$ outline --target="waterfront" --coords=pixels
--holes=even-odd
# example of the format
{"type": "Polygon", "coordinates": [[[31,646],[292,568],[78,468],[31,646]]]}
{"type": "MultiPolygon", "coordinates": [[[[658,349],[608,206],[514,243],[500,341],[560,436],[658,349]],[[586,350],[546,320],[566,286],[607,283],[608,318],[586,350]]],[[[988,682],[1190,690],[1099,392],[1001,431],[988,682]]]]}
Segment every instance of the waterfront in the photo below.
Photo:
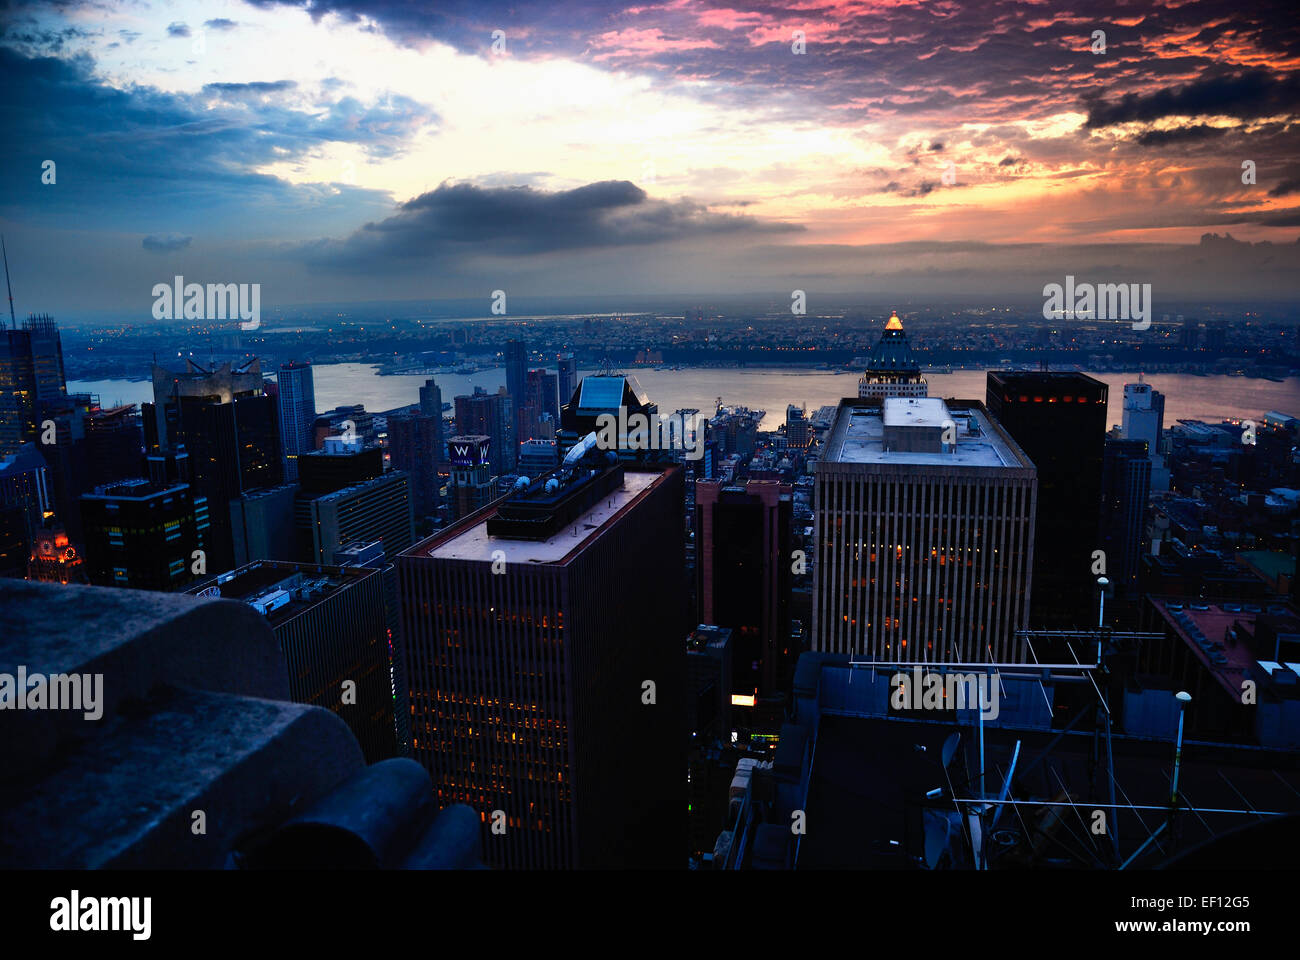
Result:
{"type": "MultiPolygon", "coordinates": [[[[784,420],[787,403],[806,405],[810,413],[819,406],[837,403],[842,396],[856,396],[858,373],[752,368],[631,369],[662,414],[685,408],[711,413],[719,396],[725,404],[767,410],[762,429],[773,430],[784,420]]],[[[1214,422],[1227,418],[1256,418],[1273,409],[1300,417],[1300,378],[1291,378],[1281,382],[1240,377],[1160,374],[1143,377],[1166,397],[1165,426],[1179,419],[1197,419],[1214,422]]],[[[379,412],[418,402],[418,388],[429,378],[421,374],[379,376],[372,364],[346,363],[315,366],[315,392],[320,412],[345,404],[363,403],[368,411],[379,412]]],[[[103,404],[152,402],[152,387],[149,381],[69,381],[68,391],[98,393],[103,404]]],[[[930,396],[985,400],[985,371],[965,370],[946,374],[928,374],[930,396]]],[[[446,403],[478,386],[494,393],[505,382],[503,367],[466,375],[451,374],[434,376],[446,403]]],[[[1137,373],[1092,374],[1110,387],[1109,422],[1116,425],[1121,420],[1123,384],[1137,381],[1137,373]]],[[[595,372],[584,368],[579,375],[595,372]]]]}

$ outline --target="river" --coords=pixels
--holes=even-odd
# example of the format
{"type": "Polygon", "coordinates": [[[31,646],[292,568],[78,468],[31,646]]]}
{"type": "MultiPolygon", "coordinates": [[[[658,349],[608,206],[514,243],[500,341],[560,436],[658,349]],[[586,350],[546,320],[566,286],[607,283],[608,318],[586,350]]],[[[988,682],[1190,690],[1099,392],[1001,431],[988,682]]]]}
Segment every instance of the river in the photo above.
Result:
{"type": "MultiPolygon", "coordinates": [[[[752,368],[658,370],[641,368],[632,371],[662,414],[686,407],[711,412],[719,396],[725,404],[767,410],[761,429],[772,430],[784,421],[787,403],[806,405],[810,413],[819,406],[836,403],[843,396],[856,396],[858,373],[752,368]]],[[[1241,377],[1155,374],[1143,378],[1166,397],[1165,426],[1179,419],[1196,419],[1214,422],[1227,418],[1258,418],[1271,409],[1300,417],[1300,378],[1279,382],[1241,377]]],[[[314,381],[317,406],[321,412],[343,404],[363,403],[368,411],[377,412],[415,403],[426,375],[379,376],[370,364],[344,363],[315,366],[314,381]]],[[[103,404],[151,402],[153,389],[148,381],[103,380],[68,382],[68,391],[98,393],[103,404]]],[[[985,373],[981,369],[927,375],[930,396],[985,400],[985,373]]],[[[445,403],[480,386],[492,393],[505,383],[503,367],[468,375],[435,375],[445,403]]],[[[1091,374],[1110,386],[1109,419],[1113,425],[1121,420],[1123,385],[1137,380],[1137,373],[1091,374]]],[[[580,369],[580,376],[594,371],[580,369]]]]}

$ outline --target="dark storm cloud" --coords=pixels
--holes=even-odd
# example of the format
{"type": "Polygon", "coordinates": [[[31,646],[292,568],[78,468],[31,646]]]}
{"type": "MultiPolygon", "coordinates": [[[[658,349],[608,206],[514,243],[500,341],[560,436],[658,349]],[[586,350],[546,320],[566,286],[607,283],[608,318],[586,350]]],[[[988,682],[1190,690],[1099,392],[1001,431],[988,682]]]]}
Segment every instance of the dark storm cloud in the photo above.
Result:
{"type": "Polygon", "coordinates": [[[1172,128],[1165,130],[1148,130],[1135,137],[1137,143],[1144,146],[1164,146],[1218,138],[1229,132],[1227,128],[1199,124],[1194,126],[1172,128]]]}
{"type": "Polygon", "coordinates": [[[1294,113],[1300,105],[1300,75],[1280,76],[1265,70],[1253,70],[1234,74],[1200,79],[1179,87],[1163,89],[1151,94],[1128,93],[1115,102],[1093,104],[1085,125],[1094,128],[1134,121],[1148,122],[1171,116],[1193,116],[1222,115],[1244,118],[1266,117],[1281,113],[1294,113]]]}
{"type": "Polygon", "coordinates": [[[655,200],[629,181],[603,181],[566,191],[548,192],[528,187],[485,188],[468,184],[446,184],[400,205],[393,217],[366,224],[343,241],[325,240],[292,248],[287,255],[319,268],[383,271],[408,269],[411,260],[438,262],[450,257],[473,255],[508,256],[535,256],[559,251],[663,244],[725,234],[766,234],[801,230],[798,225],[764,222],[747,216],[717,213],[689,200],[655,200]]]}
{"type": "Polygon", "coordinates": [[[192,237],[187,235],[173,234],[150,235],[143,238],[142,243],[143,249],[153,252],[163,253],[176,251],[189,247],[192,241],[192,237]]]}
{"type": "Polygon", "coordinates": [[[1300,178],[1293,177],[1280,182],[1267,193],[1272,197],[1280,197],[1289,195],[1293,193],[1300,192],[1300,178]]]}

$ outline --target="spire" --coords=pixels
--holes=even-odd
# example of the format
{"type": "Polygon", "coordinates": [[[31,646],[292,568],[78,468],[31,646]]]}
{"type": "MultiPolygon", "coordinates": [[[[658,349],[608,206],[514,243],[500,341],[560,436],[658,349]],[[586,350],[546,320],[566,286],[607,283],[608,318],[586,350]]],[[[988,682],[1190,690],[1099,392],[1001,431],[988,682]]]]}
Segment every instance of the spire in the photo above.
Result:
{"type": "Polygon", "coordinates": [[[885,330],[903,330],[902,323],[896,311],[891,312],[891,315],[886,324],[885,330]]]}
{"type": "Polygon", "coordinates": [[[3,253],[3,259],[5,268],[9,307],[14,330],[18,330],[13,304],[12,290],[10,282],[7,260],[7,250],[4,246],[3,237],[0,235],[0,253],[3,253]]]}

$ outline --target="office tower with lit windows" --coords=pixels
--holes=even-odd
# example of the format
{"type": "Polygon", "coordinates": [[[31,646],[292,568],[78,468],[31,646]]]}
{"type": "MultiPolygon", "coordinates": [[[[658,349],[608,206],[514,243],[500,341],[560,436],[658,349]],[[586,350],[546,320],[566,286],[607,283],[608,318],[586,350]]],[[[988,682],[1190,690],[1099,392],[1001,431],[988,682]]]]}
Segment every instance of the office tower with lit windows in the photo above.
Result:
{"type": "Polygon", "coordinates": [[[1108,385],[1078,372],[990,371],[986,379],[986,404],[990,414],[1011,436],[1037,469],[1038,491],[1030,627],[1071,629],[1095,623],[1093,552],[1098,548],[1097,507],[1100,503],[1102,455],[1107,427],[1108,385]]]}
{"type": "Polygon", "coordinates": [[[1031,586],[1036,479],[1033,463],[978,401],[926,398],[841,400],[820,461],[815,464],[815,547],[812,648],[871,661],[1022,662],[1029,657],[1015,633],[1026,626],[1031,586]]]}
{"type": "Polygon", "coordinates": [[[811,425],[805,416],[805,411],[803,407],[791,404],[787,406],[786,431],[787,444],[790,449],[799,450],[806,450],[811,440],[812,432],[811,425]]]}
{"type": "Polygon", "coordinates": [[[1105,551],[1106,572],[1118,596],[1131,597],[1138,591],[1152,469],[1146,440],[1110,439],[1105,442],[1102,474],[1100,519],[1101,541],[1100,548],[1105,551]]]}
{"type": "Polygon", "coordinates": [[[411,548],[397,559],[411,694],[413,756],[431,772],[438,804],[468,803],[482,815],[485,860],[505,868],[670,868],[680,864],[686,828],[684,665],[680,639],[685,631],[681,589],[683,481],[680,467],[637,473],[596,450],[591,436],[550,480],[537,481],[411,548]],[[493,833],[494,818],[506,828],[493,833]]]}
{"type": "Polygon", "coordinates": [[[314,449],[314,426],[316,417],[313,370],[311,363],[291,361],[280,365],[277,378],[280,432],[284,455],[284,477],[286,481],[295,481],[298,476],[297,461],[299,456],[314,449]]]}
{"type": "Polygon", "coordinates": [[[0,340],[0,455],[15,453],[22,443],[36,441],[39,436],[40,413],[41,405],[67,395],[60,335],[55,321],[47,315],[30,315],[22,324],[22,328],[5,329],[0,340]]]}
{"type": "Polygon", "coordinates": [[[392,557],[414,542],[414,514],[409,477],[404,471],[390,470],[379,476],[328,492],[310,496],[298,495],[295,505],[295,523],[299,543],[298,557],[305,562],[327,565],[337,564],[336,552],[345,545],[354,542],[382,541],[385,552],[392,557]]]}
{"type": "Polygon", "coordinates": [[[178,590],[209,571],[211,526],[207,500],[188,483],[162,484],[139,478],[102,487],[81,496],[81,518],[85,541],[86,572],[92,584],[162,591],[178,590]]]}
{"type": "Polygon", "coordinates": [[[714,480],[698,480],[695,485],[696,590],[699,621],[730,629],[733,672],[729,694],[770,696],[783,688],[793,665],[789,642],[790,628],[792,486],[780,482],[752,480],[742,486],[730,486],[714,480]]]}
{"type": "Polygon", "coordinates": [[[146,452],[152,461],[185,453],[189,460],[190,480],[197,495],[205,497],[214,519],[208,559],[216,570],[234,567],[234,547],[229,524],[230,503],[246,492],[278,486],[284,481],[277,397],[265,394],[259,359],[254,358],[235,367],[228,363],[209,368],[188,359],[184,369],[176,372],[155,364],[153,368],[154,404],[143,404],[146,452]]]}
{"type": "Polygon", "coordinates": [[[928,385],[920,370],[919,365],[911,353],[909,341],[900,319],[895,311],[888,319],[880,340],[871,352],[864,375],[859,379],[858,398],[915,397],[927,397],[928,385]]]}
{"type": "Polygon", "coordinates": [[[381,571],[363,566],[336,567],[259,560],[190,587],[189,594],[243,601],[265,616],[274,632],[288,669],[290,699],[296,703],[322,707],[336,713],[356,736],[367,764],[399,756],[393,683],[381,571]]]}

